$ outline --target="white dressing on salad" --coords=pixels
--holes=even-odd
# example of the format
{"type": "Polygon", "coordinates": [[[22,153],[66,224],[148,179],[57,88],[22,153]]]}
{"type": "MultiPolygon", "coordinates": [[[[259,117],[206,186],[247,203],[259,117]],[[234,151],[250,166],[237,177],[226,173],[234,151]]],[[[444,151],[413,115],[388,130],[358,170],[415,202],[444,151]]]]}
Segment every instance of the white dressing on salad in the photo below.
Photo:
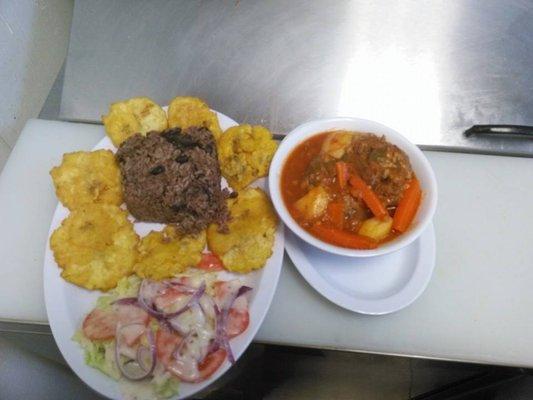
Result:
{"type": "Polygon", "coordinates": [[[240,334],[247,328],[249,319],[246,293],[252,289],[244,285],[241,280],[215,281],[216,274],[192,274],[164,281],[136,281],[128,278],[127,289],[108,293],[104,302],[99,300],[97,307],[101,307],[98,313],[91,312],[84,321],[79,342],[86,350],[86,360],[90,360],[90,365],[117,379],[122,375],[128,383],[125,387],[134,388],[127,397],[136,399],[154,398],[165,398],[176,394],[179,380],[194,383],[207,379],[227,360],[234,362],[229,339],[240,334]],[[105,347],[94,345],[88,334],[109,339],[105,347]],[[87,351],[91,351],[96,355],[88,358],[87,351]]]}
{"type": "Polygon", "coordinates": [[[186,311],[175,317],[174,317],[169,320],[172,326],[179,330],[182,335],[186,335],[193,331],[208,331],[212,333],[214,330],[212,329],[213,319],[205,315],[202,309],[198,304],[194,304],[186,311]]]}

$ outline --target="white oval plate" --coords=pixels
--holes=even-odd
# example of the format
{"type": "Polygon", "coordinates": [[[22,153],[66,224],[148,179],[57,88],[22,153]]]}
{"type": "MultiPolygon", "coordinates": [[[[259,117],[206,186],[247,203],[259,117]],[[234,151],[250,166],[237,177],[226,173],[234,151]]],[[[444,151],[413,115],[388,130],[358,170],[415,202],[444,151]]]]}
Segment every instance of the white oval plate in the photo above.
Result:
{"type": "MultiPolygon", "coordinates": [[[[57,265],[48,244],[48,239],[45,256],[43,278],[45,302],[49,323],[55,340],[63,356],[71,368],[86,384],[99,393],[112,399],[123,399],[123,394],[119,383],[84,363],[83,349],[71,339],[74,333],[79,329],[86,314],[92,310],[98,297],[103,294],[98,291],[89,291],[69,283],[60,277],[60,269],[57,265]]],[[[235,275],[255,289],[251,293],[249,313],[250,317],[250,324],[247,331],[230,341],[236,360],[240,357],[254,338],[269,308],[278,283],[284,253],[284,234],[283,225],[279,222],[276,234],[273,253],[263,269],[244,275],[235,275]]],[[[192,395],[202,390],[218,379],[232,366],[227,360],[207,381],[196,384],[181,383],[179,394],[172,399],[181,399],[192,395]]],[[[68,214],[68,210],[59,203],[52,220],[48,238],[68,214]]],[[[152,230],[162,230],[163,224],[135,223],[135,230],[142,237],[152,230]]],[[[238,124],[233,120],[217,111],[220,125],[223,131],[238,124]]],[[[93,149],[115,149],[108,137],[104,137],[93,149]]],[[[267,180],[262,178],[253,185],[267,191],[267,180]]],[[[223,278],[229,278],[232,274],[223,271],[223,278]]]]}
{"type": "Polygon", "coordinates": [[[433,225],[431,222],[420,237],[409,245],[395,252],[380,256],[360,258],[333,255],[306,243],[289,230],[287,230],[286,251],[300,273],[315,290],[332,302],[346,309],[359,313],[377,315],[395,312],[411,304],[422,294],[430,280],[435,264],[435,237],[433,225]]]}

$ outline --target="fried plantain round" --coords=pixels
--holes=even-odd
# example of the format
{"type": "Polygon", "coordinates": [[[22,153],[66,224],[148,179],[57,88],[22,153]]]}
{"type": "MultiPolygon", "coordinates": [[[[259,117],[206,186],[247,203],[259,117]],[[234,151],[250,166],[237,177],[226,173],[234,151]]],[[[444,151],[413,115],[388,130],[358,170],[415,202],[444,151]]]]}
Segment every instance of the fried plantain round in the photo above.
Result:
{"type": "Polygon", "coordinates": [[[127,212],[114,205],[91,205],[86,207],[71,211],[69,215],[53,233],[50,240],[50,245],[57,263],[62,270],[61,275],[64,279],[79,286],[92,290],[97,289],[105,291],[115,287],[120,279],[131,274],[137,257],[136,247],[139,239],[127,217],[127,212]]]}
{"type": "Polygon", "coordinates": [[[207,240],[209,249],[220,257],[226,269],[234,272],[245,273],[261,268],[272,254],[272,249],[274,242],[277,223],[277,218],[270,201],[264,192],[257,188],[250,188],[239,192],[237,198],[228,199],[228,205],[231,215],[228,233],[220,233],[216,224],[212,224],[207,231],[207,240]]]}
{"type": "Polygon", "coordinates": [[[267,176],[270,163],[277,148],[277,143],[273,140],[272,135],[269,130],[261,126],[240,125],[227,129],[218,141],[218,155],[221,167],[222,174],[226,179],[231,187],[237,190],[243,189],[258,178],[267,176]]]}
{"type": "Polygon", "coordinates": [[[106,204],[119,205],[123,202],[120,171],[112,152],[108,150],[98,150],[91,152],[82,151],[64,154],[61,165],[53,168],[50,172],[55,186],[57,196],[62,203],[71,210],[92,204],[106,204]]]}
{"type": "Polygon", "coordinates": [[[137,97],[111,104],[108,114],[102,117],[102,119],[107,134],[117,148],[124,140],[136,133],[140,133],[144,135],[151,131],[162,131],[168,127],[167,117],[165,111],[151,99],[146,97],[137,97]]]}

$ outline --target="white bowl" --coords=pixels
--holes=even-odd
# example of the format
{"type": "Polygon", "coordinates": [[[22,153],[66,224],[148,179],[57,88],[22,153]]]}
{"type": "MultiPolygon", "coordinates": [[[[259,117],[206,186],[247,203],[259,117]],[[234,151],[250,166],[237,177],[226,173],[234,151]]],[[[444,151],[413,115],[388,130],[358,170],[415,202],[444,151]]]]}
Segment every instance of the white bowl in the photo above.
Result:
{"type": "Polygon", "coordinates": [[[299,237],[308,243],[322,250],[339,255],[358,257],[365,257],[381,255],[396,251],[408,245],[418,238],[431,221],[436,209],[437,199],[437,183],[432,167],[420,149],[395,130],[376,122],[368,120],[355,118],[332,118],[307,122],[297,127],[286,136],[281,143],[271,163],[269,174],[269,189],[274,207],[287,227],[299,237]],[[322,132],[335,130],[342,130],[373,133],[379,136],[385,136],[387,141],[397,146],[408,155],[413,169],[419,181],[423,193],[421,203],[415,218],[408,231],[391,241],[381,244],[377,249],[364,250],[352,249],[329,244],[315,237],[302,228],[291,216],[282,198],[280,187],[281,173],[287,157],[300,143],[313,136],[322,132]]]}

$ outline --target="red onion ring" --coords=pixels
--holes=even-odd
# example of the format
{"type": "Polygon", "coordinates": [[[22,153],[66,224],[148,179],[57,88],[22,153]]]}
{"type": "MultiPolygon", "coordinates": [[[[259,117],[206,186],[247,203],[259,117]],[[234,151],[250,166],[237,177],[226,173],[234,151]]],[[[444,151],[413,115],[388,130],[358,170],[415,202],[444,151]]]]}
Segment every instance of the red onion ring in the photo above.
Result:
{"type": "Polygon", "coordinates": [[[185,305],[178,310],[174,312],[165,314],[165,318],[169,319],[177,316],[188,310],[191,306],[192,305],[197,303],[201,296],[205,293],[206,287],[205,281],[202,281],[201,285],[200,285],[192,295],[185,305]]]}
{"type": "Polygon", "coordinates": [[[166,319],[159,319],[158,321],[163,328],[171,332],[175,332],[179,334],[166,319]]]}
{"type": "Polygon", "coordinates": [[[170,281],[168,284],[169,287],[174,287],[178,288],[181,291],[187,294],[193,294],[197,289],[197,288],[187,285],[181,282],[174,281],[170,281]]]}
{"type": "Polygon", "coordinates": [[[193,331],[191,331],[181,340],[179,344],[178,343],[172,353],[172,358],[175,359],[179,358],[182,351],[187,341],[193,333],[193,331]]]}
{"type": "Polygon", "coordinates": [[[236,299],[247,292],[252,290],[252,288],[248,286],[242,285],[237,291],[228,304],[227,308],[224,309],[225,314],[227,315],[232,307],[236,299]]]}
{"type": "Polygon", "coordinates": [[[217,350],[221,347],[226,351],[228,359],[232,365],[235,363],[235,359],[229,343],[229,340],[226,333],[225,326],[226,319],[224,313],[220,311],[217,305],[215,303],[214,308],[216,317],[215,320],[216,327],[215,328],[215,338],[208,352],[209,353],[213,352],[217,350]]]}
{"type": "Polygon", "coordinates": [[[139,346],[137,352],[136,358],[138,363],[143,370],[149,374],[152,374],[155,368],[157,360],[157,354],[155,342],[152,330],[149,327],[146,331],[146,335],[148,343],[148,347],[144,346],[139,346]],[[144,359],[142,353],[146,353],[148,351],[151,359],[151,364],[148,366],[144,365],[144,359]]]}
{"type": "Polygon", "coordinates": [[[206,287],[204,280],[201,284],[197,289],[195,289],[191,296],[185,305],[175,312],[169,313],[162,312],[156,309],[153,303],[152,299],[147,299],[144,292],[145,292],[147,287],[150,283],[149,280],[143,280],[140,287],[139,291],[138,302],[143,309],[150,315],[158,319],[169,319],[179,315],[188,309],[192,304],[197,303],[200,297],[204,294],[206,287]]]}
{"type": "Polygon", "coordinates": [[[227,354],[228,359],[233,365],[235,362],[235,358],[231,349],[226,331],[226,325],[229,311],[237,298],[251,290],[253,288],[242,285],[236,292],[229,302],[227,308],[221,311],[216,304],[214,305],[215,315],[216,316],[215,321],[216,326],[215,331],[215,338],[208,353],[216,351],[221,347],[225,349],[227,354]]]}
{"type": "Polygon", "coordinates": [[[125,298],[121,298],[111,302],[111,305],[130,305],[139,306],[137,297],[127,297],[125,298]]]}
{"type": "Polygon", "coordinates": [[[207,317],[212,318],[215,316],[214,308],[215,302],[209,294],[205,293],[198,299],[198,304],[200,307],[202,311],[207,317]],[[202,304],[202,299],[206,299],[207,304],[204,306],[208,306],[206,307],[205,308],[202,304]],[[209,309],[206,308],[209,307],[209,309]]]}
{"type": "Polygon", "coordinates": [[[153,370],[155,367],[156,361],[155,344],[153,340],[153,335],[151,335],[151,330],[147,329],[142,323],[133,323],[129,324],[123,325],[118,324],[116,329],[115,338],[115,361],[119,370],[123,376],[130,380],[135,381],[143,380],[152,374],[153,370]],[[139,355],[139,349],[137,352],[137,359],[135,360],[131,359],[126,361],[127,362],[123,364],[121,361],[120,348],[120,340],[121,336],[120,333],[123,328],[136,325],[141,325],[145,330],[145,331],[153,357],[152,360],[153,360],[151,368],[149,368],[147,372],[141,364],[138,359],[139,355]],[[136,363],[142,371],[142,373],[138,375],[134,375],[124,367],[127,365],[132,363],[136,363]]]}
{"type": "MultiPolygon", "coordinates": [[[[150,315],[158,319],[165,318],[165,313],[160,312],[156,310],[153,306],[153,302],[151,298],[147,300],[145,292],[150,289],[148,285],[152,285],[152,281],[148,280],[149,279],[144,279],[141,284],[139,289],[138,298],[138,302],[141,307],[150,315]]],[[[157,289],[156,294],[160,293],[157,289]]]]}

